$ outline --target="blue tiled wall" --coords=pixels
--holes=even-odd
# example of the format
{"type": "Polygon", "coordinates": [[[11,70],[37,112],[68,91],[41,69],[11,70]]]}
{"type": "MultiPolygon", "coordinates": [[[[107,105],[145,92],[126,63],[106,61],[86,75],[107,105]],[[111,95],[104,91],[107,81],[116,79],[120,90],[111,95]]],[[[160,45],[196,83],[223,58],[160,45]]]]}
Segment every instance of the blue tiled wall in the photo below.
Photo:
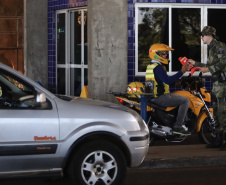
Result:
{"type": "Polygon", "coordinates": [[[56,93],[56,10],[72,8],[81,7],[87,6],[87,0],[48,0],[48,87],[51,92],[56,93]]]}
{"type": "MultiPolygon", "coordinates": [[[[135,32],[134,28],[135,22],[135,3],[183,3],[210,4],[226,4],[226,0],[128,0],[128,83],[135,81],[145,82],[144,81],[144,77],[135,77],[135,32]]],[[[208,90],[212,89],[212,82],[210,77],[209,77],[205,79],[206,83],[206,87],[208,90]]],[[[171,91],[177,90],[178,88],[179,87],[171,86],[171,91]]]]}

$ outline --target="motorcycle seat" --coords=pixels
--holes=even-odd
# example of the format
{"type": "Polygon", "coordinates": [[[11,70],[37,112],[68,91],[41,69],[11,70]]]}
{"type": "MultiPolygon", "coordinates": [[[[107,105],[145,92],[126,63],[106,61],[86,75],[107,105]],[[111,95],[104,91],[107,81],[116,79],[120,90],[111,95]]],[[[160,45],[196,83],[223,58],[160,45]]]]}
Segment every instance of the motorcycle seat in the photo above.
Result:
{"type": "Polygon", "coordinates": [[[148,106],[149,106],[155,109],[159,109],[165,111],[170,111],[176,108],[177,107],[167,107],[159,105],[154,102],[154,99],[150,99],[148,102],[148,106]]]}

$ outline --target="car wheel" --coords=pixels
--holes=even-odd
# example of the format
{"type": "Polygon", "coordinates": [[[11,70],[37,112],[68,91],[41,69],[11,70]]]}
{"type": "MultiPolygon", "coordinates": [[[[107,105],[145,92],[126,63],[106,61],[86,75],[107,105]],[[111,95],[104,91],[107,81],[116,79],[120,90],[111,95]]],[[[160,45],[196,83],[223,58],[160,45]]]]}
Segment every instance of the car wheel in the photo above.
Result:
{"type": "Polygon", "coordinates": [[[126,161],[123,154],[117,146],[110,142],[106,141],[99,140],[97,141],[93,141],[85,144],[80,148],[78,150],[75,154],[70,164],[69,171],[69,175],[71,180],[74,185],[118,185],[122,184],[123,181],[126,174],[126,161]]]}

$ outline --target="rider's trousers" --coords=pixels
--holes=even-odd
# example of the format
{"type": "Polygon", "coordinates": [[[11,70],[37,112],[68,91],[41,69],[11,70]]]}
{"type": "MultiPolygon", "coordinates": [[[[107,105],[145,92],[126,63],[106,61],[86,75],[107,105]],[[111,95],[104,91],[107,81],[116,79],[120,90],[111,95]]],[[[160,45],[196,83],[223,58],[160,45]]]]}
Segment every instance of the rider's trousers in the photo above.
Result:
{"type": "Polygon", "coordinates": [[[184,122],[184,119],[188,110],[189,104],[190,102],[188,98],[180,95],[169,93],[167,94],[165,94],[158,97],[153,100],[152,101],[156,104],[165,107],[178,107],[178,113],[176,121],[174,125],[174,128],[181,128],[184,122]]]}

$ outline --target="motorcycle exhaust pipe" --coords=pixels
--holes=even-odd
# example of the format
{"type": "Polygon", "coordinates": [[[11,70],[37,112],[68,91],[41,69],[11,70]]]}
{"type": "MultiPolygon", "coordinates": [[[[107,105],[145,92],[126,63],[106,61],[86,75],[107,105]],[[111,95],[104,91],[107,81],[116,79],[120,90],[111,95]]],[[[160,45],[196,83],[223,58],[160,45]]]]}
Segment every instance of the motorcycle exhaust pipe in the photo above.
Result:
{"type": "Polygon", "coordinates": [[[153,135],[155,137],[165,138],[172,135],[173,133],[171,128],[166,126],[158,125],[155,123],[154,122],[153,126],[149,127],[150,136],[151,135],[153,135]]]}
{"type": "Polygon", "coordinates": [[[159,137],[164,138],[169,135],[168,134],[166,131],[153,128],[150,128],[149,132],[151,133],[149,134],[154,136],[155,137],[159,137]]]}

